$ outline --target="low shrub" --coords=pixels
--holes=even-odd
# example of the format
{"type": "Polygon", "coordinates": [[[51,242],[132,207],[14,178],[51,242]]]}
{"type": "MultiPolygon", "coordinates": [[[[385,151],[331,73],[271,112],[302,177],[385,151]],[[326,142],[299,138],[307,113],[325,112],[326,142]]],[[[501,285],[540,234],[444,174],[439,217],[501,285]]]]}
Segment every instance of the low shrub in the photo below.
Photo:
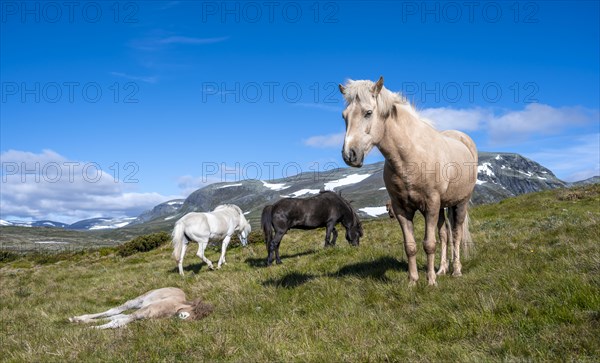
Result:
{"type": "Polygon", "coordinates": [[[171,238],[171,236],[165,232],[160,232],[147,235],[139,236],[135,238],[130,241],[125,243],[117,248],[117,254],[122,257],[126,257],[140,252],[147,252],[157,248],[169,242],[171,238]]]}

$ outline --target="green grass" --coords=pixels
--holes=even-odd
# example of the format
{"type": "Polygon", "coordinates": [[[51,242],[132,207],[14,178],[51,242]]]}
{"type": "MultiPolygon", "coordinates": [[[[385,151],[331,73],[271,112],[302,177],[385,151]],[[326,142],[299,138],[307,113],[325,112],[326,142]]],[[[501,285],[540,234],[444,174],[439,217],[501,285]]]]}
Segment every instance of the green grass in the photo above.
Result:
{"type": "MultiPolygon", "coordinates": [[[[245,249],[234,243],[228,252],[228,264],[220,271],[210,271],[194,256],[196,245],[187,253],[185,279],[177,275],[169,246],[123,258],[110,249],[78,253],[43,263],[31,257],[8,258],[0,264],[0,361],[230,361],[241,362],[286,361],[330,362],[345,361],[599,361],[600,350],[600,185],[527,195],[472,209],[472,231],[477,248],[463,264],[463,278],[438,277],[438,287],[427,287],[423,248],[418,253],[419,284],[409,289],[400,229],[394,221],[377,220],[364,223],[365,235],[357,249],[350,246],[341,238],[335,248],[323,249],[324,231],[291,231],[282,242],[283,265],[264,268],[266,253],[263,243],[253,243],[245,249]],[[214,314],[199,322],[185,322],[174,319],[135,322],[120,330],[98,331],[66,322],[69,316],[102,311],[149,290],[172,285],[184,289],[190,298],[200,296],[215,306],[214,314]]],[[[207,256],[216,263],[218,248],[210,247],[207,256]]],[[[423,227],[419,218],[416,233],[422,237],[423,227]]],[[[261,240],[255,233],[251,241],[261,240]]]]}

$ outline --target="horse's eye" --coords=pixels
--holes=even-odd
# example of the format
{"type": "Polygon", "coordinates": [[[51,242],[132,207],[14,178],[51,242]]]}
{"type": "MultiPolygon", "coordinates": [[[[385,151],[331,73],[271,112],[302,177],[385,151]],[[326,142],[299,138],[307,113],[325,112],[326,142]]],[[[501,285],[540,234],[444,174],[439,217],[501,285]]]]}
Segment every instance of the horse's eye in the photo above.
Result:
{"type": "Polygon", "coordinates": [[[372,110],[367,110],[365,114],[365,118],[366,116],[367,118],[371,116],[372,114],[372,110]]]}

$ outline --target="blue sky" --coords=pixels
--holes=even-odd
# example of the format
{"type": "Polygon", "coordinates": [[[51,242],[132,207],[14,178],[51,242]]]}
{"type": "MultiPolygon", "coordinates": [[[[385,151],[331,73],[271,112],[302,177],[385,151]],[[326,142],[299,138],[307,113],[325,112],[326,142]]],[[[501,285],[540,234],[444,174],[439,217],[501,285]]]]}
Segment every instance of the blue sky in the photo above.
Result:
{"type": "MultiPolygon", "coordinates": [[[[340,153],[343,101],[335,85],[348,79],[376,79],[383,74],[387,89],[404,92],[424,115],[434,119],[440,129],[458,128],[472,135],[481,151],[518,152],[543,164],[563,179],[576,180],[599,174],[600,12],[598,2],[418,2],[368,1],[332,2],[205,2],[187,1],[103,2],[3,2],[0,11],[0,62],[1,94],[0,151],[2,159],[2,218],[74,220],[105,215],[133,215],[169,198],[183,197],[200,186],[222,179],[222,171],[212,172],[214,165],[225,166],[229,180],[257,174],[248,165],[259,165],[262,179],[317,167],[344,166],[340,153]],[[56,176],[55,164],[60,165],[62,178],[56,176]]],[[[366,161],[382,160],[375,152],[366,161]]]]}

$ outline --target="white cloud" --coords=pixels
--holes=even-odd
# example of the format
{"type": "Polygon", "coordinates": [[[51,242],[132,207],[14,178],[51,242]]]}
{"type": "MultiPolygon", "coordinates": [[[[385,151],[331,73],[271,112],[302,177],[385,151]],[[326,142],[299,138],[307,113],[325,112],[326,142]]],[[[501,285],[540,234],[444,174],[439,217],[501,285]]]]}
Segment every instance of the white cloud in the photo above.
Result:
{"type": "Polygon", "coordinates": [[[155,76],[137,76],[124,73],[120,72],[110,72],[111,75],[135,81],[140,81],[153,84],[157,82],[158,78],[155,76]]]}
{"type": "MultiPolygon", "coordinates": [[[[597,133],[574,138],[569,146],[552,148],[548,146],[537,152],[526,154],[526,156],[550,169],[559,178],[566,181],[579,181],[594,176],[600,175],[600,134],[597,133]]],[[[553,142],[547,142],[546,145],[553,145],[553,142]]]]}
{"type": "Polygon", "coordinates": [[[345,134],[343,131],[342,133],[338,133],[334,134],[313,136],[303,141],[305,145],[318,148],[341,148],[343,145],[345,134]]]}
{"type": "Polygon", "coordinates": [[[587,109],[583,107],[562,107],[556,108],[548,105],[532,103],[526,106],[524,110],[511,111],[507,112],[502,115],[495,116],[488,120],[487,129],[492,141],[499,142],[508,138],[522,138],[536,134],[548,135],[551,134],[556,134],[570,127],[583,125],[598,120],[598,111],[587,109]]]}
{"type": "Polygon", "coordinates": [[[141,39],[135,39],[130,42],[129,46],[137,50],[150,51],[154,51],[161,50],[168,46],[175,45],[202,45],[219,43],[228,40],[230,36],[214,37],[206,38],[192,37],[169,34],[159,31],[160,35],[141,39]]]}
{"type": "Polygon", "coordinates": [[[44,150],[39,154],[23,151],[9,150],[0,154],[1,165],[0,174],[1,179],[0,198],[0,215],[2,219],[49,219],[67,223],[71,223],[81,219],[105,216],[117,217],[128,216],[132,217],[165,201],[177,198],[177,196],[164,196],[158,193],[141,193],[135,191],[135,185],[114,179],[110,172],[103,170],[99,164],[81,161],[72,161],[51,150],[44,150]]]}
{"type": "Polygon", "coordinates": [[[422,110],[418,113],[424,117],[432,121],[438,129],[442,130],[455,129],[465,131],[471,131],[478,130],[481,126],[490,116],[490,111],[479,108],[467,109],[456,109],[441,107],[443,108],[431,108],[422,110]]]}
{"type": "Polygon", "coordinates": [[[221,37],[205,38],[201,38],[181,36],[171,36],[164,38],[156,40],[160,44],[211,44],[221,42],[230,38],[228,37],[221,37]]]}

